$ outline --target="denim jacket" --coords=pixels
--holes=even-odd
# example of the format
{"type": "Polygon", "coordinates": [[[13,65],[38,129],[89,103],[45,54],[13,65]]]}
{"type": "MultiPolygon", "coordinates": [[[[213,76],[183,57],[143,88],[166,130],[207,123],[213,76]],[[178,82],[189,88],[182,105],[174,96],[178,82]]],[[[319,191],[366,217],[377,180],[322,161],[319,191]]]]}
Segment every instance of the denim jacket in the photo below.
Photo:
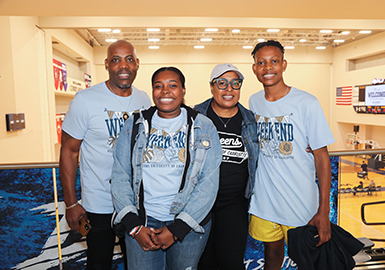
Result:
{"type": "MultiPolygon", "coordinates": [[[[186,106],[182,105],[187,111],[188,118],[186,157],[180,188],[170,207],[170,213],[175,215],[174,224],[179,219],[188,225],[189,229],[202,234],[204,230],[200,224],[206,217],[210,211],[215,201],[219,185],[219,170],[222,157],[222,150],[217,131],[211,120],[186,106]]],[[[132,159],[130,150],[133,125],[133,115],[126,121],[114,148],[114,161],[111,180],[111,186],[112,200],[117,213],[114,224],[118,223],[127,216],[132,217],[129,228],[124,224],[127,231],[135,226],[146,223],[145,210],[143,204],[142,167],[143,156],[147,143],[152,117],[156,111],[156,107],[152,107],[147,110],[141,111],[139,119],[135,122],[139,125],[134,145],[132,159]]]]}
{"type": "MultiPolygon", "coordinates": [[[[255,180],[255,174],[257,167],[257,163],[260,149],[259,144],[257,140],[257,129],[255,116],[253,112],[247,109],[239,103],[236,104],[241,113],[243,119],[242,124],[241,136],[246,147],[248,154],[248,168],[249,176],[247,186],[246,184],[245,197],[248,199],[250,199],[253,192],[255,180]]],[[[213,99],[213,98],[207,100],[202,103],[195,106],[194,109],[207,116],[207,111],[213,99]]]]}

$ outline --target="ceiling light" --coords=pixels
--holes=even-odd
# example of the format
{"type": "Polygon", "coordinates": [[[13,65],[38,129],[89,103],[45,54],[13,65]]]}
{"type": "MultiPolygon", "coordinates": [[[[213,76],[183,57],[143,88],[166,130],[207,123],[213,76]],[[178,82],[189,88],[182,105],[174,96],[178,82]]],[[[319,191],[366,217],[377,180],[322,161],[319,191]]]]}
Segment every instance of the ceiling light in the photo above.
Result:
{"type": "Polygon", "coordinates": [[[161,30],[158,28],[147,28],[147,31],[150,32],[158,32],[161,30]]]}
{"type": "Polygon", "coordinates": [[[280,29],[267,29],[267,32],[280,32],[280,29]]]}
{"type": "Polygon", "coordinates": [[[195,47],[194,45],[194,49],[204,49],[204,46],[200,45],[196,45],[195,47]]]}
{"type": "Polygon", "coordinates": [[[306,39],[300,39],[299,42],[306,42],[306,39]]]}
{"type": "Polygon", "coordinates": [[[114,33],[120,33],[122,31],[119,29],[115,29],[111,31],[114,33]]]}
{"type": "Polygon", "coordinates": [[[232,33],[239,33],[240,31],[240,29],[234,29],[233,28],[232,33]]]}
{"type": "Polygon", "coordinates": [[[111,29],[98,29],[98,32],[111,32],[111,29]]]}
{"type": "Polygon", "coordinates": [[[324,46],[317,46],[316,49],[321,50],[326,49],[326,47],[324,46]]]}
{"type": "Polygon", "coordinates": [[[373,31],[367,30],[362,30],[358,32],[361,34],[369,34],[373,31]]]}
{"type": "Polygon", "coordinates": [[[288,49],[295,49],[295,46],[286,46],[283,48],[288,49]]]}
{"type": "Polygon", "coordinates": [[[341,32],[342,35],[346,35],[350,34],[350,31],[345,31],[341,32]]]}
{"type": "Polygon", "coordinates": [[[341,43],[345,41],[346,40],[341,40],[343,39],[339,40],[334,40],[335,43],[341,43]]]}
{"type": "Polygon", "coordinates": [[[219,30],[216,28],[206,28],[205,31],[208,32],[216,32],[219,30]]]}
{"type": "Polygon", "coordinates": [[[158,38],[149,38],[148,41],[151,42],[156,42],[161,40],[158,38]]]}
{"type": "Polygon", "coordinates": [[[264,39],[257,39],[258,42],[264,42],[266,40],[264,39]]]}
{"type": "Polygon", "coordinates": [[[212,41],[212,38],[201,38],[200,41],[212,41]]]}
{"type": "Polygon", "coordinates": [[[159,46],[150,46],[147,48],[152,49],[159,49],[159,46]]]}
{"type": "Polygon", "coordinates": [[[321,30],[318,32],[323,33],[331,33],[334,31],[330,30],[321,30]]]}
{"type": "Polygon", "coordinates": [[[116,39],[105,39],[106,42],[112,42],[110,43],[115,42],[118,40],[116,39]]]}
{"type": "Polygon", "coordinates": [[[253,47],[254,46],[246,45],[241,48],[246,49],[252,49],[253,47]]]}

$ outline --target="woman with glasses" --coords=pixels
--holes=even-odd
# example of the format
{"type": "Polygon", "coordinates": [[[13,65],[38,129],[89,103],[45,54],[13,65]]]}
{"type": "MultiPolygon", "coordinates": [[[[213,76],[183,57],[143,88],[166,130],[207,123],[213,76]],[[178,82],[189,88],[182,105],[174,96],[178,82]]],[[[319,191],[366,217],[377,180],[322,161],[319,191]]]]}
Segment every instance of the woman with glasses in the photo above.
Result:
{"type": "Polygon", "coordinates": [[[248,200],[253,190],[255,173],[259,151],[256,132],[256,121],[252,112],[248,110],[239,103],[240,91],[243,82],[244,76],[234,65],[226,63],[215,66],[210,77],[210,86],[213,97],[200,104],[194,108],[212,120],[218,131],[222,148],[222,161],[220,169],[220,178],[219,189],[216,201],[212,209],[212,225],[209,239],[199,263],[198,270],[213,269],[219,269],[244,270],[244,254],[248,230],[248,200]]]}

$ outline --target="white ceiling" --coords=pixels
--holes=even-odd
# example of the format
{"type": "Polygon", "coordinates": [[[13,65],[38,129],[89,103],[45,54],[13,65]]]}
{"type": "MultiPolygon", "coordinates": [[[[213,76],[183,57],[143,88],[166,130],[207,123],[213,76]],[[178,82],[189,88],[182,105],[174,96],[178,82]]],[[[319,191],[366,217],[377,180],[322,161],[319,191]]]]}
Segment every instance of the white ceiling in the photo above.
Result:
{"type": "Polygon", "coordinates": [[[63,1],[41,0],[0,0],[0,15],[11,16],[39,16],[39,27],[48,28],[74,29],[88,42],[94,46],[107,45],[105,38],[125,39],[136,45],[157,45],[161,46],[178,45],[237,45],[241,46],[248,45],[254,46],[258,38],[279,40],[286,46],[315,46],[336,47],[367,36],[358,33],[359,30],[372,30],[371,35],[385,31],[385,0],[325,0],[321,1],[311,0],[278,0],[272,1],[250,0],[197,0],[193,1],[185,0],[142,0],[138,1],[118,0],[69,0],[63,1]],[[98,28],[120,29],[121,33],[117,34],[96,32],[98,28]],[[219,29],[217,33],[208,33],[204,31],[205,27],[215,27],[219,29]],[[146,31],[146,27],[159,27],[160,31],[156,33],[150,33],[146,31]],[[280,28],[280,33],[267,33],[267,28],[280,28]],[[318,31],[322,29],[330,29],[334,31],[330,34],[322,34],[318,31]],[[199,40],[205,36],[213,39],[209,42],[203,42],[199,40]],[[147,38],[160,38],[159,42],[149,42],[147,38]],[[345,39],[345,43],[335,43],[334,39],[345,39]],[[341,35],[341,31],[350,31],[349,35],[341,35]],[[239,33],[231,33],[234,28],[240,29],[239,33]],[[298,42],[302,38],[306,38],[306,42],[298,42]]]}
{"type": "Polygon", "coordinates": [[[320,29],[281,29],[276,33],[267,32],[267,29],[255,28],[236,28],[241,31],[235,34],[231,31],[235,28],[218,28],[218,32],[206,32],[204,28],[159,28],[160,32],[149,32],[144,28],[131,28],[125,27],[123,28],[113,28],[110,30],[119,29],[121,33],[103,32],[98,32],[98,28],[89,28],[84,31],[77,31],[86,40],[94,45],[108,46],[110,43],[105,39],[124,39],[136,45],[161,46],[169,46],[175,45],[184,46],[189,45],[193,46],[197,45],[210,46],[254,46],[261,39],[267,40],[270,39],[278,40],[285,46],[295,46],[293,47],[307,46],[318,47],[316,46],[333,47],[344,44],[381,32],[380,30],[375,30],[368,34],[360,34],[358,29],[349,29],[349,34],[340,34],[346,30],[334,29],[332,33],[320,33],[320,29]],[[210,41],[201,41],[202,38],[208,38],[213,39],[210,41]],[[342,40],[346,41],[336,43],[335,40],[342,40]],[[148,39],[159,39],[159,41],[152,41],[148,39]],[[306,41],[299,41],[304,38],[306,41]]]}

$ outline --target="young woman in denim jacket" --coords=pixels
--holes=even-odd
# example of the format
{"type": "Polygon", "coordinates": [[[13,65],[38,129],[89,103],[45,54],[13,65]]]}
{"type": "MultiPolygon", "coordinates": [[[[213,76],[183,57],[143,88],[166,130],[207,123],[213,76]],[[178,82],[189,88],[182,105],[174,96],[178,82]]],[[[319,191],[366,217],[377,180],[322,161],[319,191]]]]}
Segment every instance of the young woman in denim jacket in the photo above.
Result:
{"type": "Polygon", "coordinates": [[[219,182],[219,168],[222,157],[222,151],[216,128],[209,119],[183,104],[185,89],[185,79],[180,70],[174,67],[158,69],[152,76],[153,98],[155,106],[141,112],[137,122],[132,115],[126,122],[114,148],[114,163],[111,182],[112,199],[117,212],[114,224],[122,222],[126,231],[127,258],[129,269],[154,269],[196,269],[198,262],[208,238],[211,225],[211,217],[209,213],[214,203],[217,194],[219,182]],[[134,125],[139,125],[131,154],[131,142],[134,125]]]}
{"type": "Polygon", "coordinates": [[[219,64],[212,70],[210,81],[211,90],[213,97],[200,104],[195,106],[195,109],[209,117],[217,127],[223,151],[223,157],[220,169],[220,183],[218,195],[212,211],[212,226],[208,242],[199,263],[198,270],[211,269],[219,269],[244,270],[244,254],[248,232],[248,209],[249,201],[254,185],[254,175],[256,170],[259,151],[256,133],[256,121],[252,112],[244,107],[239,103],[240,91],[244,77],[242,73],[234,66],[230,64],[219,64]]]}

